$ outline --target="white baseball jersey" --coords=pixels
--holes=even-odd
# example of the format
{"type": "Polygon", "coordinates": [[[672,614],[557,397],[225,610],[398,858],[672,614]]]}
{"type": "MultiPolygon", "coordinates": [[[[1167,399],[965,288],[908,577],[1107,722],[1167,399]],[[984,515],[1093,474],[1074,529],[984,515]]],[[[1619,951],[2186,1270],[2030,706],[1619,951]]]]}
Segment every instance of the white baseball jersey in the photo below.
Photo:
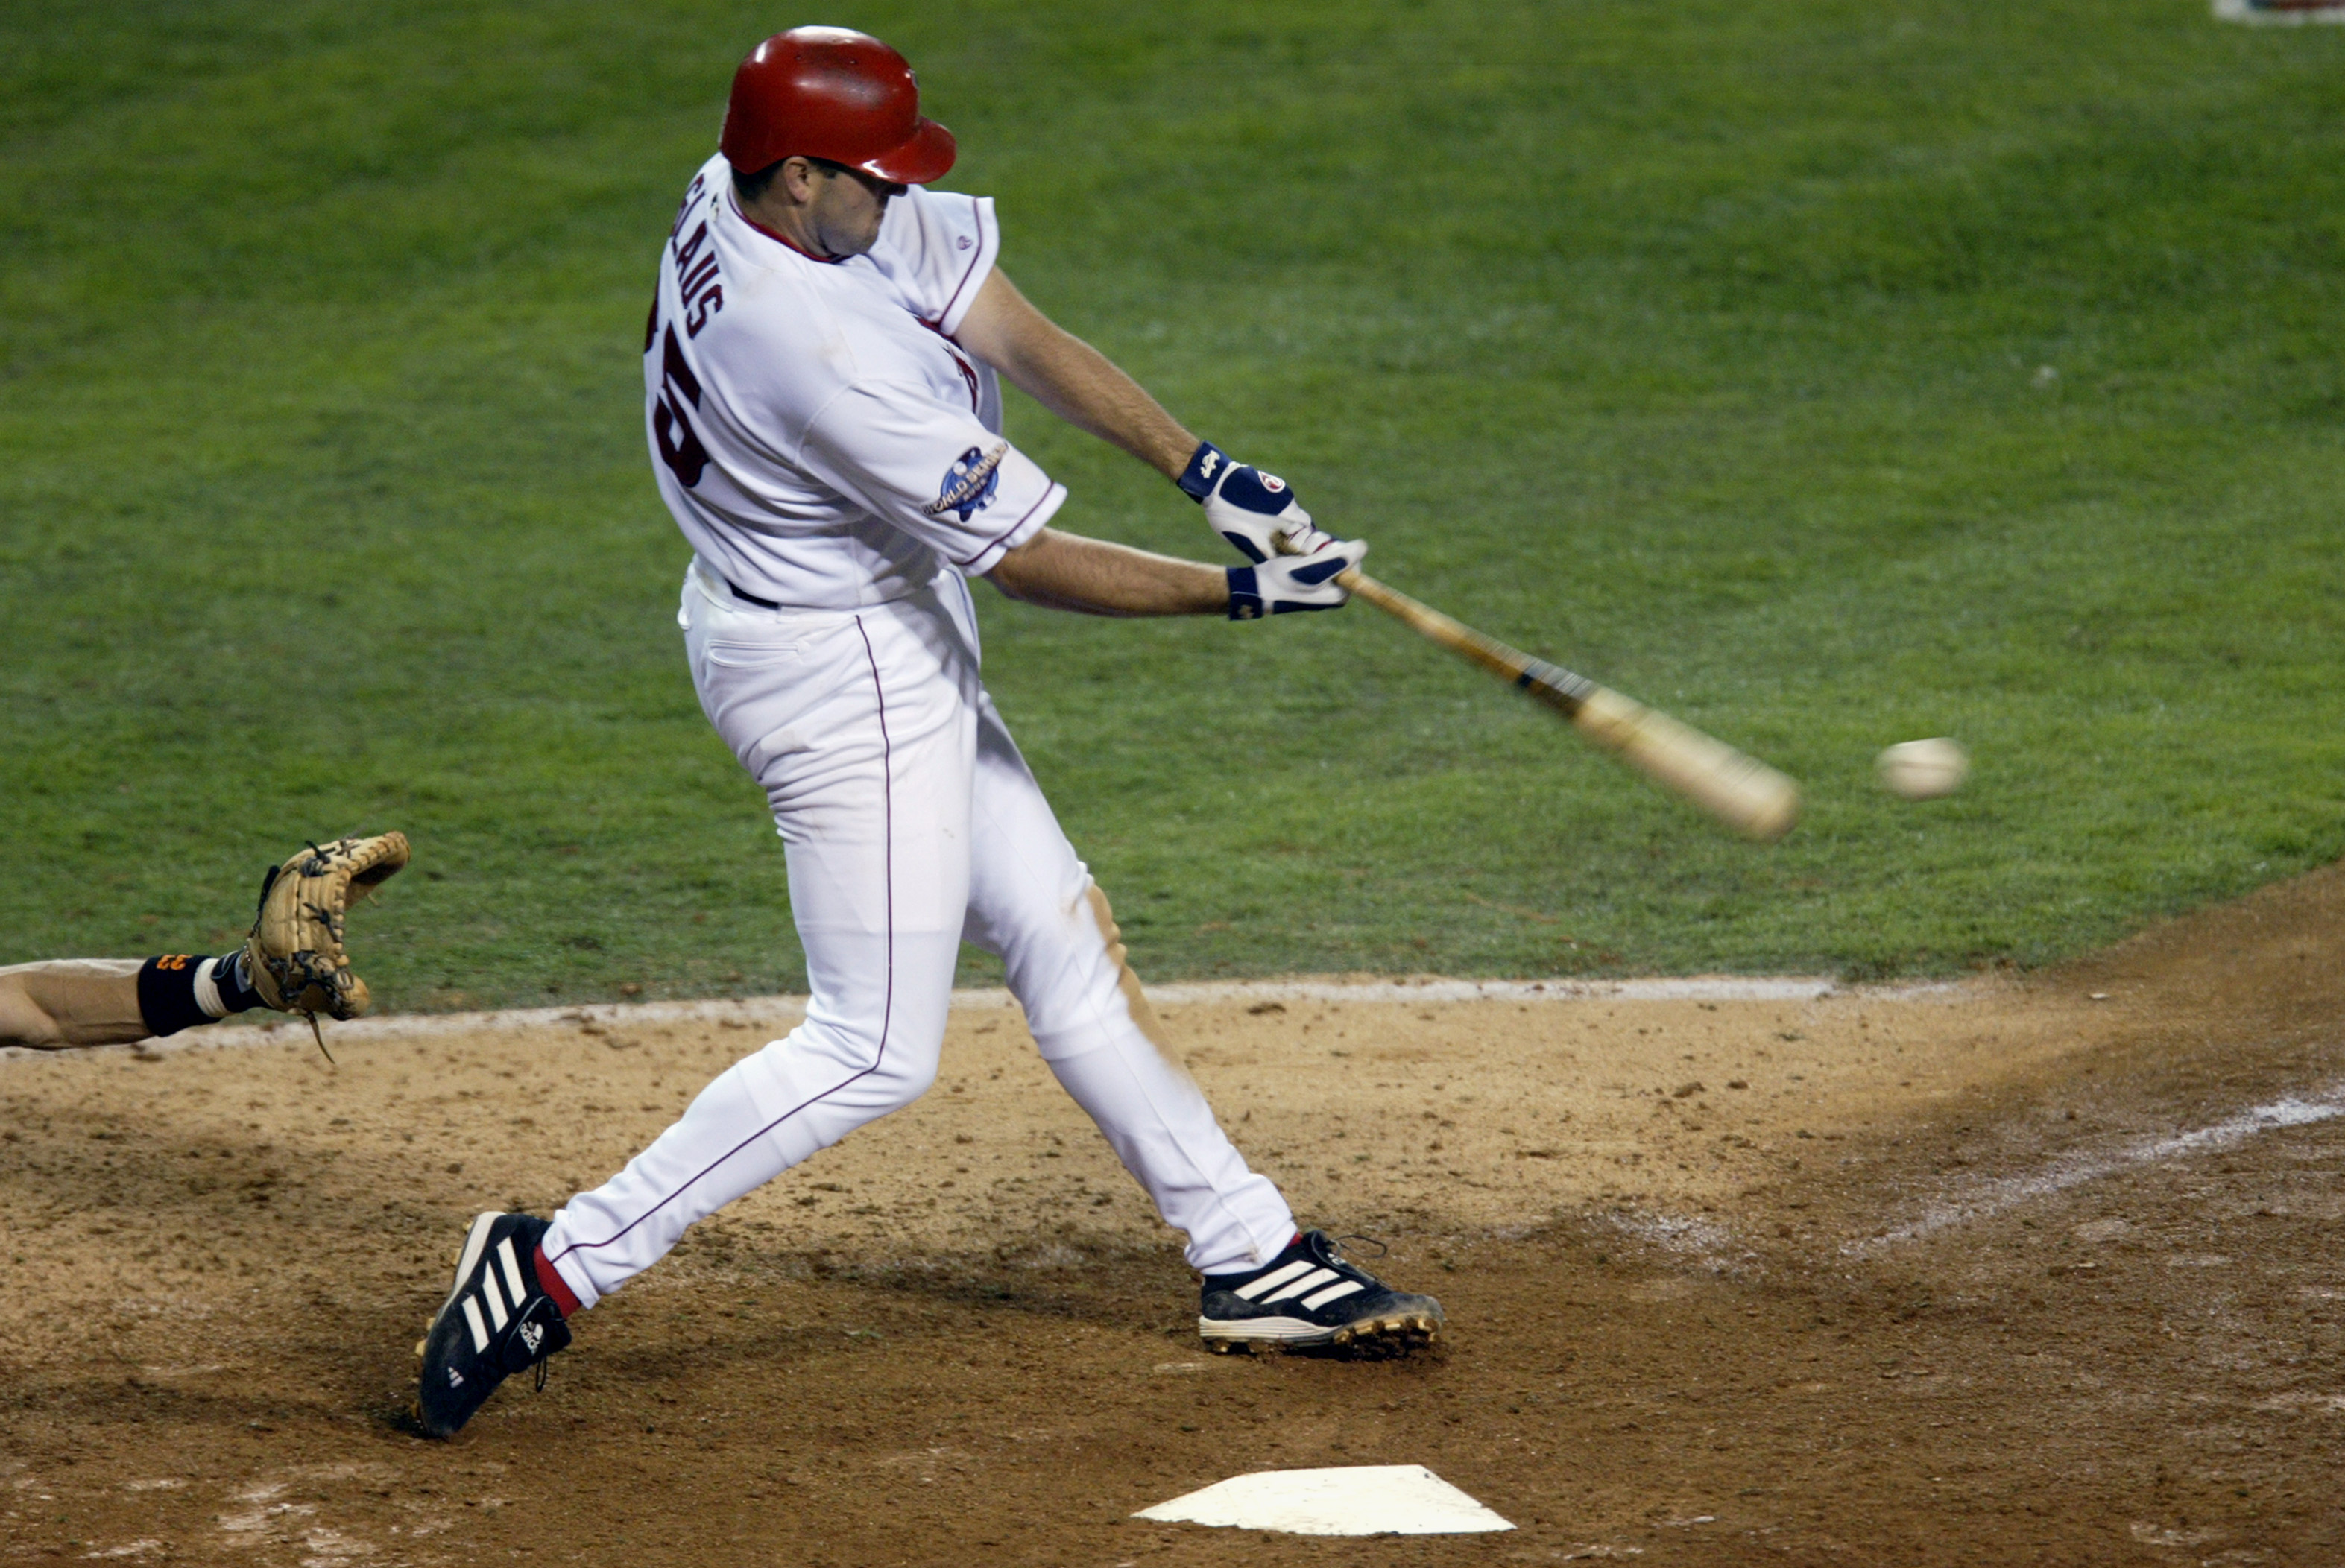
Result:
{"type": "Polygon", "coordinates": [[[914,187],[890,200],[873,251],[836,263],[811,257],[744,215],[721,155],[704,166],[687,191],[665,251],[645,341],[646,425],[662,495],[697,555],[744,593],[790,607],[845,609],[889,602],[926,586],[944,565],[978,576],[1045,524],[1066,492],[1002,437],[998,380],[950,339],[999,254],[991,200],[914,187]]]}

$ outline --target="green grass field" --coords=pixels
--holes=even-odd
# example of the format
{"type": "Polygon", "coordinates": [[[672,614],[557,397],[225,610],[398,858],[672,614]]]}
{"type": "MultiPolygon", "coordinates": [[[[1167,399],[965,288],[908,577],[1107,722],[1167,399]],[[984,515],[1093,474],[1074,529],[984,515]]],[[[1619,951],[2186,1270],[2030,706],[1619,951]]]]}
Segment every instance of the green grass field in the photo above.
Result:
{"type": "MultiPolygon", "coordinates": [[[[969,1],[833,13],[898,43],[965,151],[947,186],[1000,197],[1010,274],[1205,434],[1287,475],[1325,522],[1372,539],[1380,576],[1764,755],[1807,784],[1808,820],[1779,847],[1740,844],[1508,693],[1365,609],[1255,625],[1090,622],[981,598],[992,687],[1152,978],[1346,969],[1530,976],[1711,969],[1920,973],[2054,958],[2345,852],[2345,399],[2335,333],[2345,292],[2345,30],[2223,27],[2198,0],[1308,2],[1257,8],[969,1]],[[1973,747],[1973,786],[1950,802],[1901,804],[1872,780],[1881,744],[1943,733],[1973,747]]],[[[300,0],[74,8],[0,4],[0,961],[225,942],[265,861],[304,836],[401,825],[419,855],[356,934],[380,996],[401,1008],[795,987],[780,849],[754,790],[698,714],[671,614],[685,552],[649,481],[636,349],[655,250],[682,186],[713,143],[733,62],[787,15],[736,5],[414,4],[383,15],[300,0]]],[[[1075,491],[1061,525],[1201,557],[1216,547],[1170,486],[1020,404],[1010,432],[1075,491]]]]}

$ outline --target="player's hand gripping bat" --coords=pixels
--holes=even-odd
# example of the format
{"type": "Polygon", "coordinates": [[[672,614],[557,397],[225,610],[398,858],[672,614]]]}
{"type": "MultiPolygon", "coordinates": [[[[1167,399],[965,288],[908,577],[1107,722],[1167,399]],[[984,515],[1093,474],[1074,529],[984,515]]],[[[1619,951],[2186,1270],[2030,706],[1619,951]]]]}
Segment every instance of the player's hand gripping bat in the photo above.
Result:
{"type": "Polygon", "coordinates": [[[1335,576],[1335,582],[1436,642],[1508,682],[1561,713],[1591,739],[1750,838],[1764,841],[1781,837],[1796,822],[1799,807],[1799,786],[1786,775],[1659,711],[1562,667],[1536,658],[1485,635],[1352,568],[1335,576]]]}

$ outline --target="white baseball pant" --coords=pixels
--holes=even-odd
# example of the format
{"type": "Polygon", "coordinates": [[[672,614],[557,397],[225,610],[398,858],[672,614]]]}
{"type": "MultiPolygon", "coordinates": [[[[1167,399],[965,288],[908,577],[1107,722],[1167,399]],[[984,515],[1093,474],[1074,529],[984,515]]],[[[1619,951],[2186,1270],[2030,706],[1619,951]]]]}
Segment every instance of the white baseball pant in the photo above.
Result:
{"type": "Polygon", "coordinates": [[[1172,1225],[1188,1234],[1187,1261],[1203,1273],[1241,1270],[1277,1253],[1295,1233],[1292,1213],[1272,1182],[1248,1169],[1193,1080],[1150,1037],[1152,1022],[1101,898],[982,688],[974,614],[966,582],[950,572],[911,597],[853,611],[762,609],[742,602],[698,561],[687,575],[679,618],[704,712],[766,794],[786,847],[792,912],[806,956],[811,996],[801,1026],[721,1073],[667,1130],[609,1181],[560,1209],[542,1247],[582,1304],[590,1305],[664,1256],[690,1225],[875,1118],[914,1101],[935,1079],[959,944],[965,938],[1000,956],[1041,1055],[1172,1225]]]}

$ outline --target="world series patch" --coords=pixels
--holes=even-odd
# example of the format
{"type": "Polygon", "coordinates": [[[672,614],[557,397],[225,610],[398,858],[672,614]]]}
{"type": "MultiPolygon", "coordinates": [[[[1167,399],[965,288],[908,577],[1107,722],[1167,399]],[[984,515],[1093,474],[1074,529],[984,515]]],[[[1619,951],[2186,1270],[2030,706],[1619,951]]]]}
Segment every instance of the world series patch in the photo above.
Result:
{"type": "Polygon", "coordinates": [[[966,450],[946,472],[940,484],[939,500],[921,507],[923,514],[939,518],[950,511],[964,522],[992,501],[998,489],[998,468],[1010,448],[1006,440],[998,443],[988,452],[975,447],[966,450]]]}

